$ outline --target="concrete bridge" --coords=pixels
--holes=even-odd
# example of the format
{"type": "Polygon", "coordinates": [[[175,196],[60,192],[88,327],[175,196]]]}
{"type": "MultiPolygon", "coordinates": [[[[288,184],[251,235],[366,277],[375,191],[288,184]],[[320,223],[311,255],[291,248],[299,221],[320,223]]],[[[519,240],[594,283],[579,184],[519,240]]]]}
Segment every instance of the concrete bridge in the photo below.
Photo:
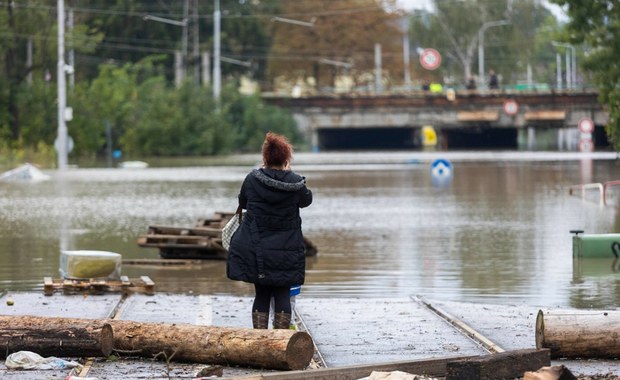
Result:
{"type": "Polygon", "coordinates": [[[378,149],[415,149],[423,146],[424,140],[421,130],[424,126],[433,126],[439,145],[446,149],[475,148],[577,150],[584,136],[577,127],[582,119],[591,119],[595,126],[591,136],[596,149],[609,146],[603,126],[608,122],[608,115],[597,100],[598,93],[594,91],[489,91],[462,90],[440,93],[418,92],[406,94],[372,95],[359,95],[351,94],[302,97],[298,98],[264,95],[263,99],[268,103],[286,108],[292,112],[301,130],[305,133],[315,150],[378,149]]]}

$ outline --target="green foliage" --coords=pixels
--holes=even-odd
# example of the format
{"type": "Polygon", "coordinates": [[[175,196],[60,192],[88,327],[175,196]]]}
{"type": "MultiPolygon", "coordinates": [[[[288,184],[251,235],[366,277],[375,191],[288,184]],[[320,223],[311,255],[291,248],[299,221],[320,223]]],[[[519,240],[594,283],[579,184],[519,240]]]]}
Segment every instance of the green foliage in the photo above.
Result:
{"type": "Polygon", "coordinates": [[[260,98],[258,94],[247,96],[240,95],[229,87],[223,97],[227,105],[227,109],[226,116],[234,131],[235,140],[234,141],[235,150],[256,152],[260,150],[266,132],[270,131],[287,136],[290,142],[294,144],[302,144],[302,137],[291,114],[283,109],[265,104],[260,98]]]}
{"type": "Polygon", "coordinates": [[[45,143],[52,146],[56,137],[58,124],[57,111],[56,87],[54,83],[46,82],[40,79],[35,79],[32,84],[22,83],[19,90],[18,103],[20,109],[28,112],[20,112],[21,132],[21,139],[29,145],[35,146],[39,142],[45,143]]]}
{"type": "Polygon", "coordinates": [[[620,21],[620,8],[615,0],[591,0],[587,2],[576,0],[554,0],[559,5],[568,6],[568,13],[570,20],[567,26],[565,41],[573,44],[582,43],[592,49],[581,59],[582,67],[591,72],[595,83],[599,86],[600,99],[606,106],[609,113],[609,122],[606,129],[609,140],[613,143],[615,149],[620,150],[620,21]]]}

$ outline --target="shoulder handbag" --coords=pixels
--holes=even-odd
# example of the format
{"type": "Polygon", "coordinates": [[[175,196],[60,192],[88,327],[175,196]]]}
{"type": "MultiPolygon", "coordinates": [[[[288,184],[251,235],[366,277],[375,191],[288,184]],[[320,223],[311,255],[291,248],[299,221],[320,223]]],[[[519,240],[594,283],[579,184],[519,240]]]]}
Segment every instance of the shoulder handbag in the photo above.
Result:
{"type": "Polygon", "coordinates": [[[239,205],[235,213],[232,217],[222,229],[222,246],[227,250],[229,250],[231,240],[234,233],[239,227],[241,222],[242,214],[242,209],[239,205]]]}

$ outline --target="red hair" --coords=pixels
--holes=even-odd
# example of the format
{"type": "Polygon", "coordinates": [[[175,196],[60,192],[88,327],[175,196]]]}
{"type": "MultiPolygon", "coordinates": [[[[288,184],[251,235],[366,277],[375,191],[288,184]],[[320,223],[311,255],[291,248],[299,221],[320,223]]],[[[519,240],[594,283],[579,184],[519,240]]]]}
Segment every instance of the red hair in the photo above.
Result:
{"type": "Polygon", "coordinates": [[[287,161],[291,160],[293,149],[287,138],[285,136],[269,132],[266,135],[265,140],[262,146],[262,155],[264,163],[267,167],[280,167],[285,165],[287,161]]]}

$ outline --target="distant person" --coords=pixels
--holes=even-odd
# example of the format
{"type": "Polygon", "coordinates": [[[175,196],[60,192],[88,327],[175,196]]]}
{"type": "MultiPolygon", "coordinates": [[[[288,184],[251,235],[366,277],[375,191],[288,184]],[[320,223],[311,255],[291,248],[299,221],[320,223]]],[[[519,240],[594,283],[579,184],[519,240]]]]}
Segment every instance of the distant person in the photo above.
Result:
{"type": "Polygon", "coordinates": [[[425,91],[430,91],[430,83],[428,81],[424,81],[424,83],[422,85],[422,90],[425,91]]]}
{"type": "Polygon", "coordinates": [[[312,192],[306,186],[305,178],[292,171],[290,166],[293,148],[284,136],[268,132],[262,146],[263,166],[250,172],[245,178],[238,196],[239,206],[247,211],[243,216],[239,227],[232,236],[227,261],[227,275],[229,279],[253,283],[255,288],[255,297],[252,307],[252,318],[253,328],[266,329],[268,324],[271,300],[274,299],[274,329],[289,329],[292,310],[290,298],[290,287],[304,284],[305,276],[305,247],[302,234],[300,213],[299,209],[309,206],[313,199],[312,192]]]}
{"type": "Polygon", "coordinates": [[[489,75],[489,88],[492,89],[498,89],[499,87],[498,77],[494,70],[490,70],[489,75]]]}
{"type": "Polygon", "coordinates": [[[475,90],[476,88],[476,79],[474,76],[470,76],[467,81],[466,85],[466,89],[471,90],[475,90]]]}

